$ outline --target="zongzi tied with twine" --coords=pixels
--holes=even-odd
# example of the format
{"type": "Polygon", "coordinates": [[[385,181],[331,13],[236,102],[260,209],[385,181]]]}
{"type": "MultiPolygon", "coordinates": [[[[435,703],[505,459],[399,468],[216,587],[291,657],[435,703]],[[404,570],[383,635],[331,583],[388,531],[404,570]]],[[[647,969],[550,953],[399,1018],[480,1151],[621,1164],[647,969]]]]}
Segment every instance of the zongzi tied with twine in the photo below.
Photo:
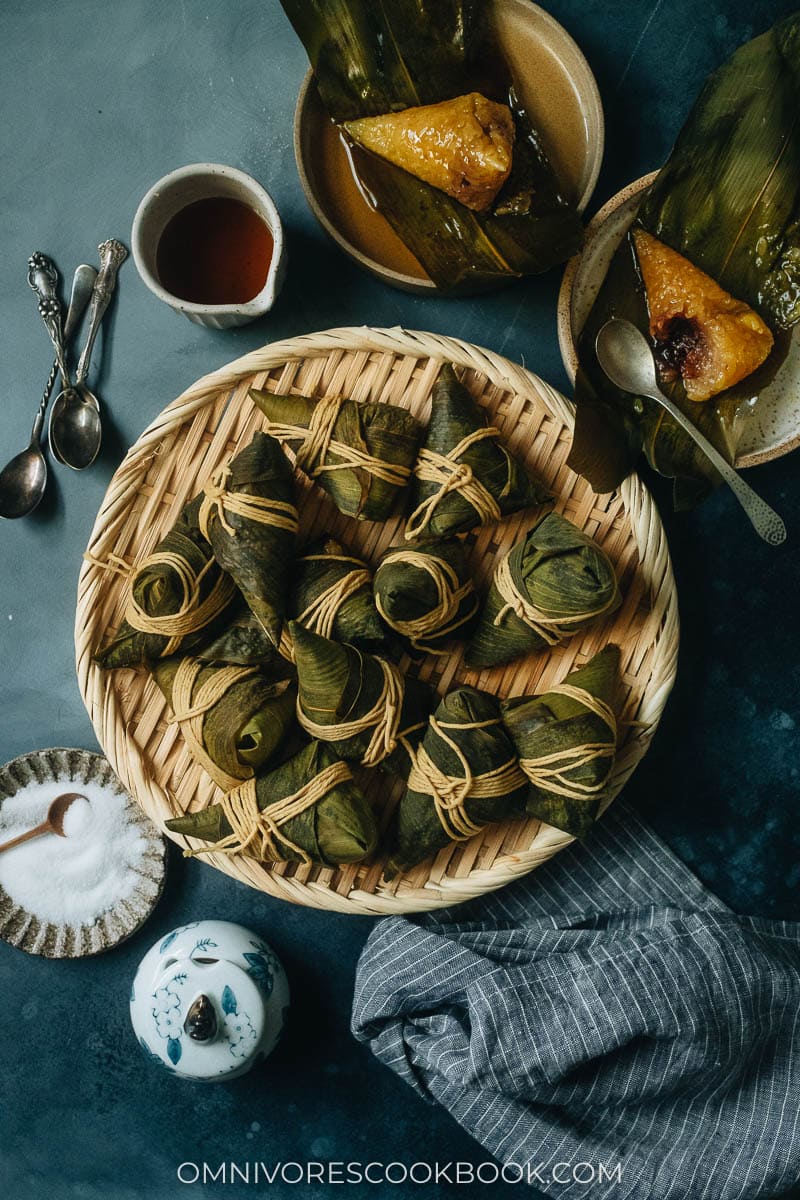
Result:
{"type": "MultiPolygon", "coordinates": [[[[200,499],[195,499],[187,504],[173,527],[136,569],[127,598],[122,624],[110,643],[95,655],[95,661],[103,668],[141,667],[158,658],[192,650],[224,622],[236,594],[235,582],[220,568],[198,522],[200,499]]],[[[112,565],[110,569],[125,571],[112,565]]]]}
{"type": "Polygon", "coordinates": [[[521,275],[540,272],[566,260],[580,248],[584,231],[573,200],[566,198],[541,137],[522,104],[493,27],[492,7],[483,0],[392,0],[391,4],[376,4],[371,0],[280,0],[306,49],[322,101],[329,115],[351,142],[352,164],[361,187],[441,291],[478,290],[521,275]]]}
{"type": "Polygon", "coordinates": [[[298,679],[298,720],[310,736],[331,743],[341,757],[371,767],[381,765],[400,774],[407,772],[413,750],[421,739],[431,707],[432,698],[429,688],[419,680],[405,678],[398,665],[349,645],[341,645],[311,632],[296,622],[289,622],[289,633],[293,641],[298,679]]]}
{"type": "Polygon", "coordinates": [[[551,513],[543,517],[497,564],[476,632],[466,651],[465,664],[472,669],[499,665],[539,649],[558,644],[603,616],[607,616],[619,607],[621,598],[614,568],[607,556],[592,539],[559,514],[551,513]]]}
{"type": "Polygon", "coordinates": [[[265,417],[267,431],[293,449],[297,466],[320,485],[344,514],[364,520],[383,521],[389,516],[400,494],[408,485],[422,435],[422,426],[408,411],[396,405],[376,402],[357,402],[338,396],[327,396],[317,400],[250,389],[250,397],[265,417]]]}
{"type": "Polygon", "coordinates": [[[661,388],[729,461],[734,462],[760,395],[782,369],[800,311],[800,16],[798,11],[743,46],[708,78],[662,170],[645,194],[632,227],[615,254],[577,342],[576,427],[568,464],[601,493],[613,491],[632,470],[642,449],[655,470],[675,479],[675,507],[687,508],[719,483],[718,472],[690,437],[651,399],[622,392],[602,372],[594,349],[598,331],[611,317],[630,319],[651,341],[658,362],[661,388]]]}
{"type": "Polygon", "coordinates": [[[274,680],[288,677],[294,673],[291,664],[280,652],[243,599],[239,597],[226,618],[226,624],[211,641],[204,643],[194,652],[196,657],[204,662],[219,664],[257,665],[274,680]]]}
{"type": "Polygon", "coordinates": [[[503,725],[498,699],[471,687],[461,687],[447,694],[431,717],[423,741],[413,754],[407,789],[393,817],[387,877],[415,865],[453,841],[467,840],[479,833],[487,824],[525,816],[530,786],[520,766],[514,746],[503,725]]]}
{"type": "Polygon", "coordinates": [[[336,539],[325,537],[313,544],[296,560],[290,598],[290,611],[299,624],[322,637],[373,651],[385,648],[386,640],[385,631],[378,614],[372,588],[372,574],[364,561],[346,552],[336,539]]]}
{"type": "Polygon", "coordinates": [[[617,748],[617,719],[615,705],[619,676],[619,648],[610,644],[583,666],[571,672],[564,681],[540,696],[509,699],[502,704],[503,720],[518,753],[521,767],[533,786],[527,804],[528,814],[579,838],[589,831],[607,794],[617,748]]]}
{"type": "Polygon", "coordinates": [[[406,639],[415,651],[444,655],[454,639],[467,640],[475,628],[479,609],[479,600],[470,577],[464,544],[456,539],[438,542],[396,547],[386,553],[377,567],[374,580],[375,603],[379,614],[392,629],[406,639]]]}
{"type": "Polygon", "coordinates": [[[501,517],[548,500],[549,494],[505,447],[499,430],[491,425],[464,385],[459,382],[451,365],[443,364],[433,388],[430,423],[414,469],[411,512],[405,528],[405,539],[446,537],[498,521],[501,517]]]}
{"type": "Polygon", "coordinates": [[[418,105],[399,111],[345,122],[343,126],[354,142],[445,193],[476,212],[486,212],[511,173],[515,132],[513,117],[508,105],[489,100],[477,91],[429,105],[418,105]]]}
{"type": "Polygon", "coordinates": [[[295,503],[293,473],[278,441],[262,432],[256,432],[250,444],[213,475],[204,488],[198,518],[200,529],[213,548],[216,559],[235,581],[248,605],[274,644],[279,642],[286,606],[298,519],[295,503]]]}
{"type": "Polygon", "coordinates": [[[191,657],[159,660],[152,665],[153,676],[174,714],[172,722],[179,725],[191,755],[222,790],[228,790],[249,777],[271,760],[285,754],[287,744],[296,728],[296,686],[289,680],[273,681],[263,674],[257,666],[226,665],[212,666],[191,657]]]}
{"type": "Polygon", "coordinates": [[[205,809],[165,822],[171,831],[214,843],[205,848],[183,851],[187,857],[208,853],[242,854],[266,862],[284,861],[333,867],[361,861],[375,849],[377,832],[371,808],[353,779],[349,768],[328,745],[313,740],[293,757],[269,773],[261,773],[227,793],[221,801],[205,809]]]}

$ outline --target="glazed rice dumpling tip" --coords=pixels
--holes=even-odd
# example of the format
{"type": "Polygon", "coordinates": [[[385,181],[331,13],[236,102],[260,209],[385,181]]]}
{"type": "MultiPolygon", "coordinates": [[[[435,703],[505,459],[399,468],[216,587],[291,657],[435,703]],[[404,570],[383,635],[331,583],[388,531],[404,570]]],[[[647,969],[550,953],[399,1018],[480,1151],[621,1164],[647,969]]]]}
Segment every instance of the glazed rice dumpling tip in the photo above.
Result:
{"type": "Polygon", "coordinates": [[[379,563],[374,580],[375,602],[380,615],[390,627],[406,639],[415,650],[435,654],[447,654],[446,646],[455,638],[467,639],[474,628],[479,610],[479,601],[469,575],[465,549],[459,540],[452,540],[433,543],[421,543],[414,547],[401,546],[390,550],[379,563]]]}
{"type": "Polygon", "coordinates": [[[204,640],[225,616],[237,592],[233,580],[221,570],[207,541],[198,527],[199,499],[195,499],[184,508],[175,525],[135,570],[120,629],[109,645],[94,657],[103,668],[140,667],[150,661],[192,649],[204,640]]]}
{"type": "Polygon", "coordinates": [[[198,518],[200,528],[211,544],[217,561],[233,578],[244,598],[274,644],[278,644],[285,610],[298,521],[294,498],[294,482],[291,467],[277,440],[259,431],[254,436],[250,444],[212,475],[202,494],[198,518]]]}
{"type": "Polygon", "coordinates": [[[610,614],[620,606],[621,598],[614,568],[606,554],[592,539],[559,514],[551,513],[540,520],[497,564],[475,636],[467,649],[465,664],[474,668],[499,665],[538,649],[558,644],[601,617],[610,614]]]}
{"type": "Polygon", "coordinates": [[[339,509],[347,515],[367,520],[383,520],[388,517],[400,493],[408,484],[422,434],[422,426],[408,411],[396,405],[374,402],[357,402],[337,396],[327,396],[317,400],[299,396],[287,396],[251,389],[250,397],[267,419],[266,427],[273,436],[284,442],[295,443],[296,464],[330,495],[339,509]]]}
{"type": "Polygon", "coordinates": [[[412,493],[413,510],[406,523],[405,540],[446,537],[492,523],[504,516],[547,500],[549,494],[503,445],[499,429],[487,423],[485,416],[468,391],[458,380],[451,365],[443,364],[433,388],[430,423],[415,466],[412,493]]]}
{"type": "Polygon", "coordinates": [[[353,780],[349,767],[328,747],[313,741],[276,770],[256,776],[226,794],[220,803],[165,823],[171,831],[213,842],[209,847],[184,851],[186,857],[204,853],[244,854],[263,862],[286,861],[336,866],[359,861],[373,851],[378,837],[371,809],[353,780]]]}
{"type": "Polygon", "coordinates": [[[640,227],[632,234],[647,299],[650,334],[656,345],[656,357],[662,378],[669,382],[680,376],[688,398],[694,401],[704,401],[731,387],[751,374],[765,361],[774,346],[774,338],[764,321],[749,305],[733,297],[685,257],[640,227]]]}
{"type": "Polygon", "coordinates": [[[527,807],[530,814],[574,836],[584,835],[596,817],[607,793],[617,749],[617,719],[615,703],[618,684],[620,652],[616,645],[608,645],[583,666],[571,672],[563,682],[554,686],[542,696],[510,699],[502,704],[503,719],[519,755],[521,768],[533,785],[527,807]]]}
{"type": "Polygon", "coordinates": [[[515,131],[512,115],[508,106],[490,100],[479,93],[475,92],[436,103],[345,122],[344,128],[356,143],[449,195],[473,211],[482,212],[490,207],[511,172],[515,131]]]}

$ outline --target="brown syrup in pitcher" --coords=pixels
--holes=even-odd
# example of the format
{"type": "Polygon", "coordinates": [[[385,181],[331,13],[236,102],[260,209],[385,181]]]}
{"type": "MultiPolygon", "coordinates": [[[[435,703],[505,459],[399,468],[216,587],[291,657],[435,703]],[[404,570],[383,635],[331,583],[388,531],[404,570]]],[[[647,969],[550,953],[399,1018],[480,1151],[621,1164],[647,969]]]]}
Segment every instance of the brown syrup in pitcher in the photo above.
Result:
{"type": "Polygon", "coordinates": [[[162,286],[174,296],[198,304],[220,305],[244,303],[254,298],[264,288],[273,251],[273,238],[264,220],[243,202],[227,197],[214,197],[193,202],[173,216],[164,229],[157,249],[157,271],[162,286]]]}

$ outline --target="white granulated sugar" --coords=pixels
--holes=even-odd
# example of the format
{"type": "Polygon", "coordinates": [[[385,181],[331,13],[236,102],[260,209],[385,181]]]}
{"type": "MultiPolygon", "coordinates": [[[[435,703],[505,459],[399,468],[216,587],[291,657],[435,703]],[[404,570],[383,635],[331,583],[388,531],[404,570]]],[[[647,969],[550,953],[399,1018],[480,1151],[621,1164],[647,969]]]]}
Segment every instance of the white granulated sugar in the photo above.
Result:
{"type": "Polygon", "coordinates": [[[0,886],[12,900],[42,920],[58,924],[88,924],[134,893],[138,880],[138,871],[148,844],[139,826],[131,818],[131,811],[126,797],[95,783],[52,782],[31,784],[4,801],[0,810],[0,842],[4,842],[44,821],[51,801],[64,792],[78,792],[87,799],[74,802],[64,817],[64,838],[50,832],[0,854],[0,886]]]}

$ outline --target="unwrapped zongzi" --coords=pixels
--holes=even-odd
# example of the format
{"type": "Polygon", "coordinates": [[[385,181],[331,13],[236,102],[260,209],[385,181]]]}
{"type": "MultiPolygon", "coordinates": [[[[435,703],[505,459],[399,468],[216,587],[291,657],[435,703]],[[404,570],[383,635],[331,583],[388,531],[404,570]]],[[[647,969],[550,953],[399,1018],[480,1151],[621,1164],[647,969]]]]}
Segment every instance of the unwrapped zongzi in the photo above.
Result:
{"type": "Polygon", "coordinates": [[[215,852],[242,853],[258,860],[315,863],[331,867],[360,861],[373,851],[378,837],[371,808],[352,778],[349,767],[326,745],[314,740],[292,758],[273,771],[260,774],[227,794],[220,803],[165,823],[171,831],[215,843],[204,850],[187,851],[187,855],[215,852]]]}
{"type": "Polygon", "coordinates": [[[574,836],[584,836],[595,819],[606,795],[615,758],[617,738],[616,698],[620,653],[618,647],[609,645],[586,664],[570,673],[564,681],[541,696],[509,699],[502,704],[503,720],[519,755],[521,767],[533,785],[527,805],[528,813],[574,836]]]}
{"type": "Polygon", "coordinates": [[[422,435],[422,426],[408,411],[396,405],[376,402],[357,402],[332,395],[317,400],[291,395],[282,395],[251,389],[250,397],[267,419],[266,427],[271,434],[294,448],[297,465],[324,489],[343,513],[363,520],[382,521],[389,516],[399,495],[408,484],[422,435]]]}
{"type": "Polygon", "coordinates": [[[446,653],[446,646],[456,639],[467,640],[474,629],[478,618],[479,601],[470,577],[463,543],[456,539],[439,542],[397,547],[388,551],[377,567],[374,580],[375,602],[379,613],[391,628],[408,640],[414,650],[436,654],[446,653]]]}
{"type": "Polygon", "coordinates": [[[258,431],[249,445],[213,475],[204,490],[199,512],[200,529],[209,541],[220,564],[233,578],[249,606],[273,642],[278,645],[285,612],[298,518],[294,500],[293,472],[278,441],[258,431]]]}
{"type": "Polygon", "coordinates": [[[394,815],[391,834],[389,874],[414,865],[453,841],[465,840],[477,834],[486,824],[524,816],[531,787],[519,764],[514,746],[501,721],[499,701],[486,693],[470,687],[461,687],[447,694],[430,720],[421,745],[414,753],[407,789],[394,815]]]}
{"type": "Polygon", "coordinates": [[[287,742],[296,725],[296,686],[289,680],[272,681],[256,667],[208,665],[190,657],[158,660],[152,667],[154,678],[171,707],[192,755],[220,787],[228,791],[286,749],[287,742]]]}
{"type": "Polygon", "coordinates": [[[504,446],[498,429],[488,424],[484,414],[458,379],[451,365],[444,364],[433,387],[430,423],[415,467],[412,491],[412,511],[406,526],[405,539],[446,537],[497,521],[503,516],[546,501],[549,494],[504,446]]]}
{"type": "Polygon", "coordinates": [[[556,645],[599,618],[615,611],[622,602],[614,569],[607,556],[594,541],[559,514],[551,513],[540,520],[497,564],[475,636],[467,648],[465,663],[470,669],[496,666],[544,647],[556,645]]]}
{"type": "Polygon", "coordinates": [[[298,720],[311,736],[332,743],[340,757],[369,766],[381,765],[400,774],[407,772],[413,750],[421,739],[431,707],[431,694],[427,686],[418,680],[405,678],[396,664],[347,645],[340,645],[311,632],[294,621],[288,627],[293,642],[298,680],[298,720]]]}
{"type": "Polygon", "coordinates": [[[95,655],[95,659],[103,668],[140,667],[157,658],[190,651],[205,639],[225,621],[236,592],[234,582],[217,564],[210,545],[198,527],[200,501],[197,497],[186,505],[176,523],[135,571],[120,630],[110,643],[95,655]]]}

